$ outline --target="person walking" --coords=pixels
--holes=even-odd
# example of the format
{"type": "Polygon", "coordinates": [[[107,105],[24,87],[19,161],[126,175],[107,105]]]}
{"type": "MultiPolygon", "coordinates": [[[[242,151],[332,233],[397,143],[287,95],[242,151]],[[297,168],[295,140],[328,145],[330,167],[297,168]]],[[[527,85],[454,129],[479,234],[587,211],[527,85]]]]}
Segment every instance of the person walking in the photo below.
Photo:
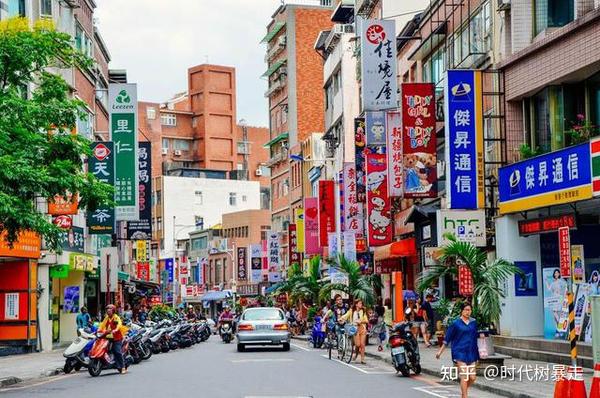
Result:
{"type": "Polygon", "coordinates": [[[366,364],[365,360],[365,350],[368,319],[362,300],[358,299],[354,303],[352,307],[342,318],[343,321],[350,322],[357,327],[357,331],[354,337],[354,343],[356,350],[356,356],[361,355],[360,364],[366,364]]]}
{"type": "Polygon", "coordinates": [[[475,319],[471,318],[472,310],[472,306],[468,303],[461,304],[461,312],[460,317],[451,324],[446,332],[443,344],[437,353],[435,358],[439,359],[443,353],[447,345],[451,345],[451,353],[453,362],[458,366],[461,390],[461,398],[468,398],[468,390],[474,383],[476,379],[475,367],[479,357],[477,342],[477,324],[475,319]]]}
{"type": "Polygon", "coordinates": [[[429,293],[425,296],[425,300],[422,304],[421,308],[422,308],[425,314],[426,330],[426,343],[427,347],[431,347],[431,339],[434,334],[434,312],[431,303],[433,299],[433,294],[429,293]]]}
{"type": "MultiPolygon", "coordinates": [[[[423,307],[421,297],[417,301],[415,308],[415,324],[418,328],[417,333],[421,332],[420,333],[427,348],[430,348],[431,344],[429,340],[427,328],[428,324],[428,317],[427,313],[423,307]]],[[[418,338],[418,335],[415,336],[418,338]]]]}
{"type": "Polygon", "coordinates": [[[80,312],[77,316],[76,319],[77,335],[80,335],[79,331],[80,329],[84,329],[88,327],[92,324],[90,315],[89,314],[87,309],[84,305],[82,308],[81,306],[80,312]]]}

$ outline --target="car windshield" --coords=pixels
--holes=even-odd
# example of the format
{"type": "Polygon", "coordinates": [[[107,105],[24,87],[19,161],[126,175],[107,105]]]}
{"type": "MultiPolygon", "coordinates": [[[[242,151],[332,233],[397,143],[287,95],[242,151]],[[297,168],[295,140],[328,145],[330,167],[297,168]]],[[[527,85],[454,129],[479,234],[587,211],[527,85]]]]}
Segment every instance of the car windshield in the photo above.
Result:
{"type": "Polygon", "coordinates": [[[276,309],[268,308],[262,309],[256,309],[250,310],[245,312],[243,316],[243,320],[253,321],[262,320],[283,320],[284,318],[282,312],[276,309]]]}

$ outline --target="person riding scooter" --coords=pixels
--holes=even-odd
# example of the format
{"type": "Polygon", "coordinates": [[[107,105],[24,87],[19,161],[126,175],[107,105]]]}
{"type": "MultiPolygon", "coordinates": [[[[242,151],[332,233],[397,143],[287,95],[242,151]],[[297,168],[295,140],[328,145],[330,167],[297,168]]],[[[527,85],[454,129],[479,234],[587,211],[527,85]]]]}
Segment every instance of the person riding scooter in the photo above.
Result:
{"type": "Polygon", "coordinates": [[[116,313],[116,307],[110,303],[106,308],[106,315],[99,327],[99,332],[104,333],[106,337],[112,339],[112,345],[111,350],[113,354],[117,369],[121,374],[125,374],[127,372],[122,351],[122,344],[126,331],[120,318],[116,313]]]}
{"type": "Polygon", "coordinates": [[[227,304],[224,308],[224,309],[219,318],[217,329],[220,335],[221,333],[221,328],[224,322],[230,322],[233,327],[234,315],[231,311],[229,306],[227,304]]]}

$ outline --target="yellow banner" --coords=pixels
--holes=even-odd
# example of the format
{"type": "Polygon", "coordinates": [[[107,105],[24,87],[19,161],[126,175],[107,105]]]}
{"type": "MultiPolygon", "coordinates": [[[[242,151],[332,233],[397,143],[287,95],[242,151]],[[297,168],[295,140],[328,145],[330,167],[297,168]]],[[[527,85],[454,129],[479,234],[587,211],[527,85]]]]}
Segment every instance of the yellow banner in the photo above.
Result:
{"type": "Polygon", "coordinates": [[[305,249],[305,242],[304,219],[304,208],[299,208],[295,210],[295,219],[297,239],[297,249],[296,249],[298,253],[304,253],[305,249]]]}
{"type": "Polygon", "coordinates": [[[148,260],[147,242],[144,240],[140,240],[136,241],[136,260],[139,262],[147,262],[148,260]]]}

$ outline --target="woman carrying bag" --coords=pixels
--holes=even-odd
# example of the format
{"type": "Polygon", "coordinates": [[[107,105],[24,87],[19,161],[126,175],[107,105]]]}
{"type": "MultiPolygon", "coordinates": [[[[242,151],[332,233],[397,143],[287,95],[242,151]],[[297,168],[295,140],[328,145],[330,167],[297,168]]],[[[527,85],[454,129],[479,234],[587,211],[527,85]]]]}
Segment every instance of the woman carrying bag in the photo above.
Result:
{"type": "Polygon", "coordinates": [[[357,358],[359,353],[361,357],[360,364],[366,364],[365,360],[365,352],[368,318],[361,299],[354,301],[353,308],[342,317],[342,321],[349,322],[357,328],[357,332],[353,337],[355,346],[357,351],[357,358]]]}

